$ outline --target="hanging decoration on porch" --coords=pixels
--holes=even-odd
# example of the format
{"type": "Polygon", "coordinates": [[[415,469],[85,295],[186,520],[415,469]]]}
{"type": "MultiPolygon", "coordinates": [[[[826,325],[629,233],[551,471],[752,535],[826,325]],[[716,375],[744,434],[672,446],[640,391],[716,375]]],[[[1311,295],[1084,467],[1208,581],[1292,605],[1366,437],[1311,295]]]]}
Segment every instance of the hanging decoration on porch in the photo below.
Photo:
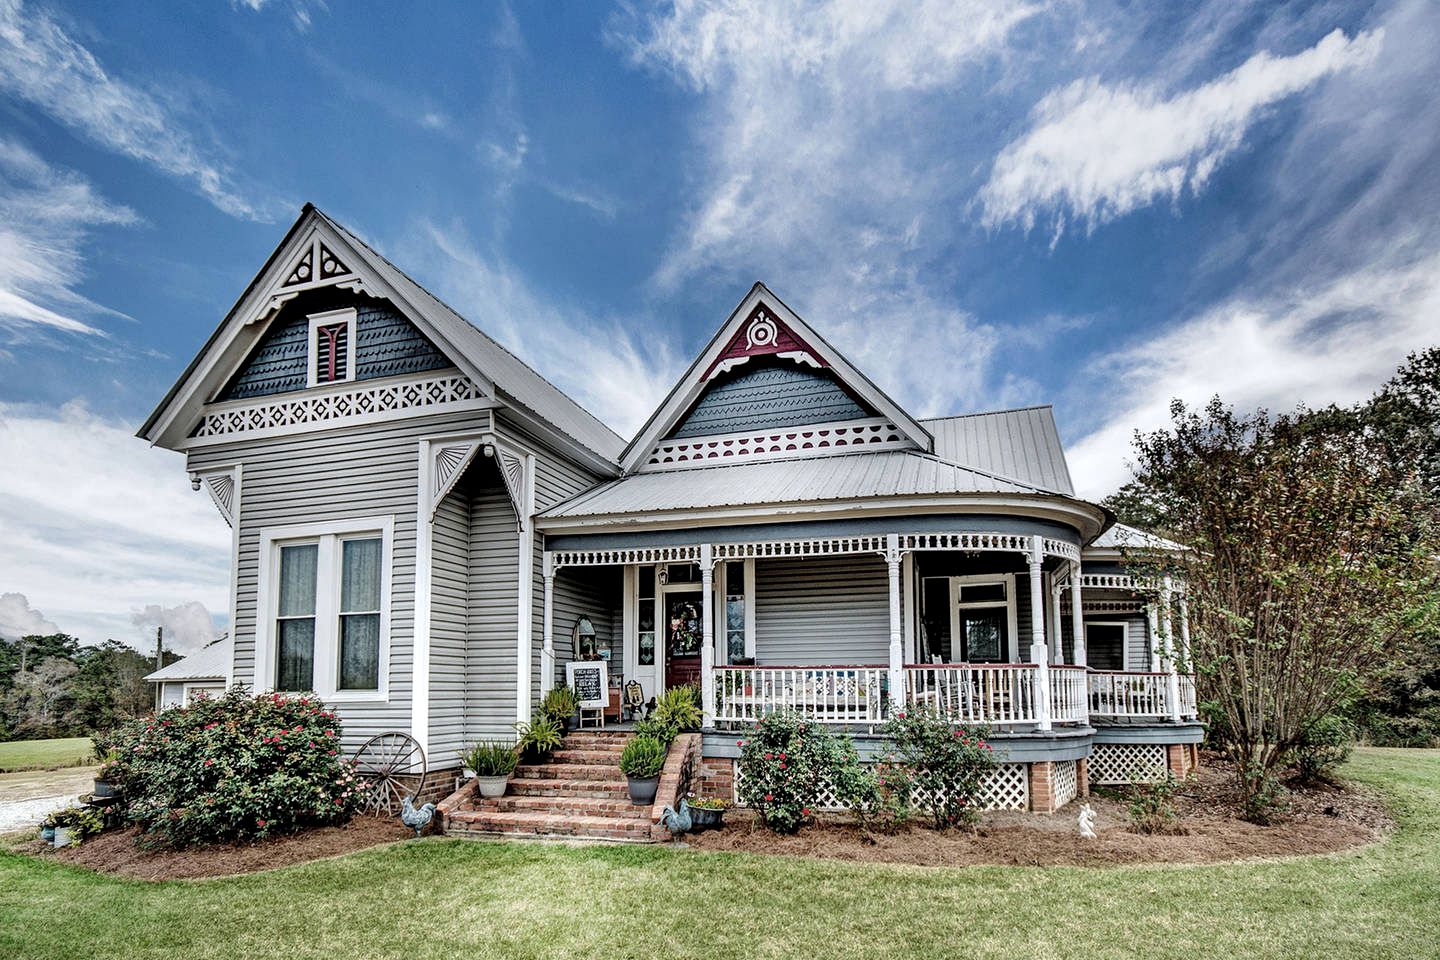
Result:
{"type": "Polygon", "coordinates": [[[817,351],[799,337],[782,321],[775,318],[773,311],[762,302],[757,304],[747,320],[735,334],[702,378],[707,380],[744,364],[754,357],[773,356],[816,368],[825,368],[829,365],[817,351]]]}
{"type": "Polygon", "coordinates": [[[692,656],[698,654],[702,639],[702,628],[699,607],[695,601],[673,598],[667,606],[667,648],[671,656],[692,656]]]}

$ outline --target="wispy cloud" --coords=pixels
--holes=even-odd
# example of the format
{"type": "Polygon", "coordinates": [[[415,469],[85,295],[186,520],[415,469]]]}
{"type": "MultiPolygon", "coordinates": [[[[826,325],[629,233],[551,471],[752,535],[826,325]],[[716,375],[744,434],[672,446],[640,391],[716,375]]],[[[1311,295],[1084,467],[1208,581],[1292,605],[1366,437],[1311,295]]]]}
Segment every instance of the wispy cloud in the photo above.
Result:
{"type": "Polygon", "coordinates": [[[112,151],[148,164],[189,183],[220,210],[242,219],[269,220],[270,210],[241,195],[230,169],[197,142],[161,100],[135,84],[112,75],[89,49],[70,36],[47,11],[26,8],[20,0],[0,0],[0,90],[39,108],[59,122],[112,151]]]}
{"type": "Polygon", "coordinates": [[[157,629],[163,629],[162,639],[165,649],[183,654],[191,653],[207,645],[215,639],[217,632],[213,617],[202,603],[192,601],[165,608],[158,604],[148,604],[143,609],[132,612],[130,620],[141,639],[152,643],[157,629]]]}
{"type": "Polygon", "coordinates": [[[324,0],[231,0],[231,6],[237,9],[244,8],[256,13],[268,8],[278,7],[289,9],[292,25],[301,33],[308,31],[312,24],[312,9],[321,12],[326,12],[328,7],[324,0]]]}
{"type": "Polygon", "coordinates": [[[134,438],[131,426],[99,417],[74,403],[58,411],[0,405],[0,483],[0,584],[23,595],[51,621],[88,642],[138,637],[131,615],[153,603],[168,608],[197,601],[214,611],[228,608],[229,531],[206,495],[190,491],[181,456],[147,446],[134,438]]]}
{"type": "Polygon", "coordinates": [[[1028,131],[1001,151],[979,196],[983,222],[992,228],[1014,222],[1030,230],[1042,216],[1051,216],[1057,238],[1071,218],[1091,227],[1164,199],[1175,200],[1202,189],[1220,164],[1241,147],[1245,134],[1268,107],[1313,85],[1329,75],[1373,63],[1381,48],[1383,31],[1362,33],[1350,38],[1337,29],[1310,48],[1287,58],[1259,52],[1233,71],[1193,89],[1169,97],[1149,83],[1105,84],[1094,78],[1078,80],[1044,97],[1033,110],[1028,131]]]}
{"type": "Polygon", "coordinates": [[[1105,384],[1109,403],[1099,426],[1071,448],[1070,461],[1081,494],[1097,497],[1110,493],[1129,478],[1126,463],[1133,431],[1155,429],[1168,422],[1168,406],[1173,397],[1198,405],[1216,394],[1237,407],[1281,409],[1300,404],[1352,403],[1370,395],[1411,352],[1437,342],[1435,317],[1440,316],[1440,253],[1410,263],[1361,269],[1317,287],[1300,288],[1262,300],[1239,298],[1221,303],[1149,340],[1089,365],[1085,380],[1105,384]]]}
{"type": "Polygon", "coordinates": [[[49,635],[59,632],[60,628],[52,621],[48,620],[40,611],[31,607],[28,599],[24,594],[12,592],[0,594],[0,638],[13,641],[25,636],[34,635],[49,635]]]}
{"type": "Polygon", "coordinates": [[[90,182],[76,174],[54,168],[20,142],[0,137],[0,326],[21,337],[34,328],[74,334],[102,334],[97,327],[74,316],[99,314],[103,309],[74,291],[83,277],[82,249],[91,227],[132,224],[138,219],[132,210],[101,198],[90,182]]]}

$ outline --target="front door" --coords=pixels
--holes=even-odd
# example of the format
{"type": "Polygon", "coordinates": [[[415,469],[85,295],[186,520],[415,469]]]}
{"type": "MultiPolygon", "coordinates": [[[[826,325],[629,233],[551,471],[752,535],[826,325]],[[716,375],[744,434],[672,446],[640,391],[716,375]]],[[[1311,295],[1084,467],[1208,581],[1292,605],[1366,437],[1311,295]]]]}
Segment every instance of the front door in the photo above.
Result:
{"type": "Polygon", "coordinates": [[[700,591],[686,591],[667,590],[664,595],[664,677],[667,688],[689,683],[698,683],[701,670],[702,612],[702,595],[700,591]]]}

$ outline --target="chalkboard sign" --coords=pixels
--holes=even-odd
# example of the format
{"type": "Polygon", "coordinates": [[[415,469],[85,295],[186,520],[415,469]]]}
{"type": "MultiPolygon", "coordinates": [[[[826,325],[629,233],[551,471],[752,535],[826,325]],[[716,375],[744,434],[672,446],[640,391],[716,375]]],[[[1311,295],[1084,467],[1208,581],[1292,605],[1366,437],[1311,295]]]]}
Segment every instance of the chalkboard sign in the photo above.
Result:
{"type": "Polygon", "coordinates": [[[601,709],[609,706],[609,695],[607,665],[604,661],[571,661],[566,664],[567,683],[575,692],[581,709],[601,709]]]}

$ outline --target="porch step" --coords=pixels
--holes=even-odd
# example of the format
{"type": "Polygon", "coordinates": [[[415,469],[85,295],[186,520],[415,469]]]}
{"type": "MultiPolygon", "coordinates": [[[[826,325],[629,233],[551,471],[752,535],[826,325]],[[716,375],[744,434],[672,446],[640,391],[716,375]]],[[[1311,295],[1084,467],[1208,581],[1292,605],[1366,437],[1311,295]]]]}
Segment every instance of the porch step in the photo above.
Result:
{"type": "Polygon", "coordinates": [[[647,819],[650,811],[650,805],[637,805],[630,802],[627,796],[589,797],[569,795],[507,795],[499,798],[478,800],[474,806],[474,811],[480,813],[543,813],[572,816],[612,817],[626,819],[647,819]]]}
{"type": "Polygon", "coordinates": [[[564,748],[555,750],[551,756],[551,762],[562,764],[599,765],[613,764],[618,765],[618,759],[623,751],[623,746],[618,746],[614,748],[564,748]]]}
{"type": "Polygon", "coordinates": [[[512,776],[517,778],[536,779],[613,782],[617,780],[623,783],[625,779],[617,764],[609,763],[578,763],[567,763],[524,764],[516,767],[512,776]]]}
{"type": "Polygon", "coordinates": [[[621,798],[628,796],[627,783],[623,777],[613,781],[573,781],[551,778],[535,778],[515,777],[510,780],[507,795],[522,796],[566,797],[606,799],[621,798]]]}
{"type": "Polygon", "coordinates": [[[573,837],[612,840],[650,841],[650,828],[648,818],[622,818],[610,816],[577,815],[555,812],[504,812],[477,810],[461,810],[451,814],[446,823],[446,833],[510,836],[573,837]]]}

